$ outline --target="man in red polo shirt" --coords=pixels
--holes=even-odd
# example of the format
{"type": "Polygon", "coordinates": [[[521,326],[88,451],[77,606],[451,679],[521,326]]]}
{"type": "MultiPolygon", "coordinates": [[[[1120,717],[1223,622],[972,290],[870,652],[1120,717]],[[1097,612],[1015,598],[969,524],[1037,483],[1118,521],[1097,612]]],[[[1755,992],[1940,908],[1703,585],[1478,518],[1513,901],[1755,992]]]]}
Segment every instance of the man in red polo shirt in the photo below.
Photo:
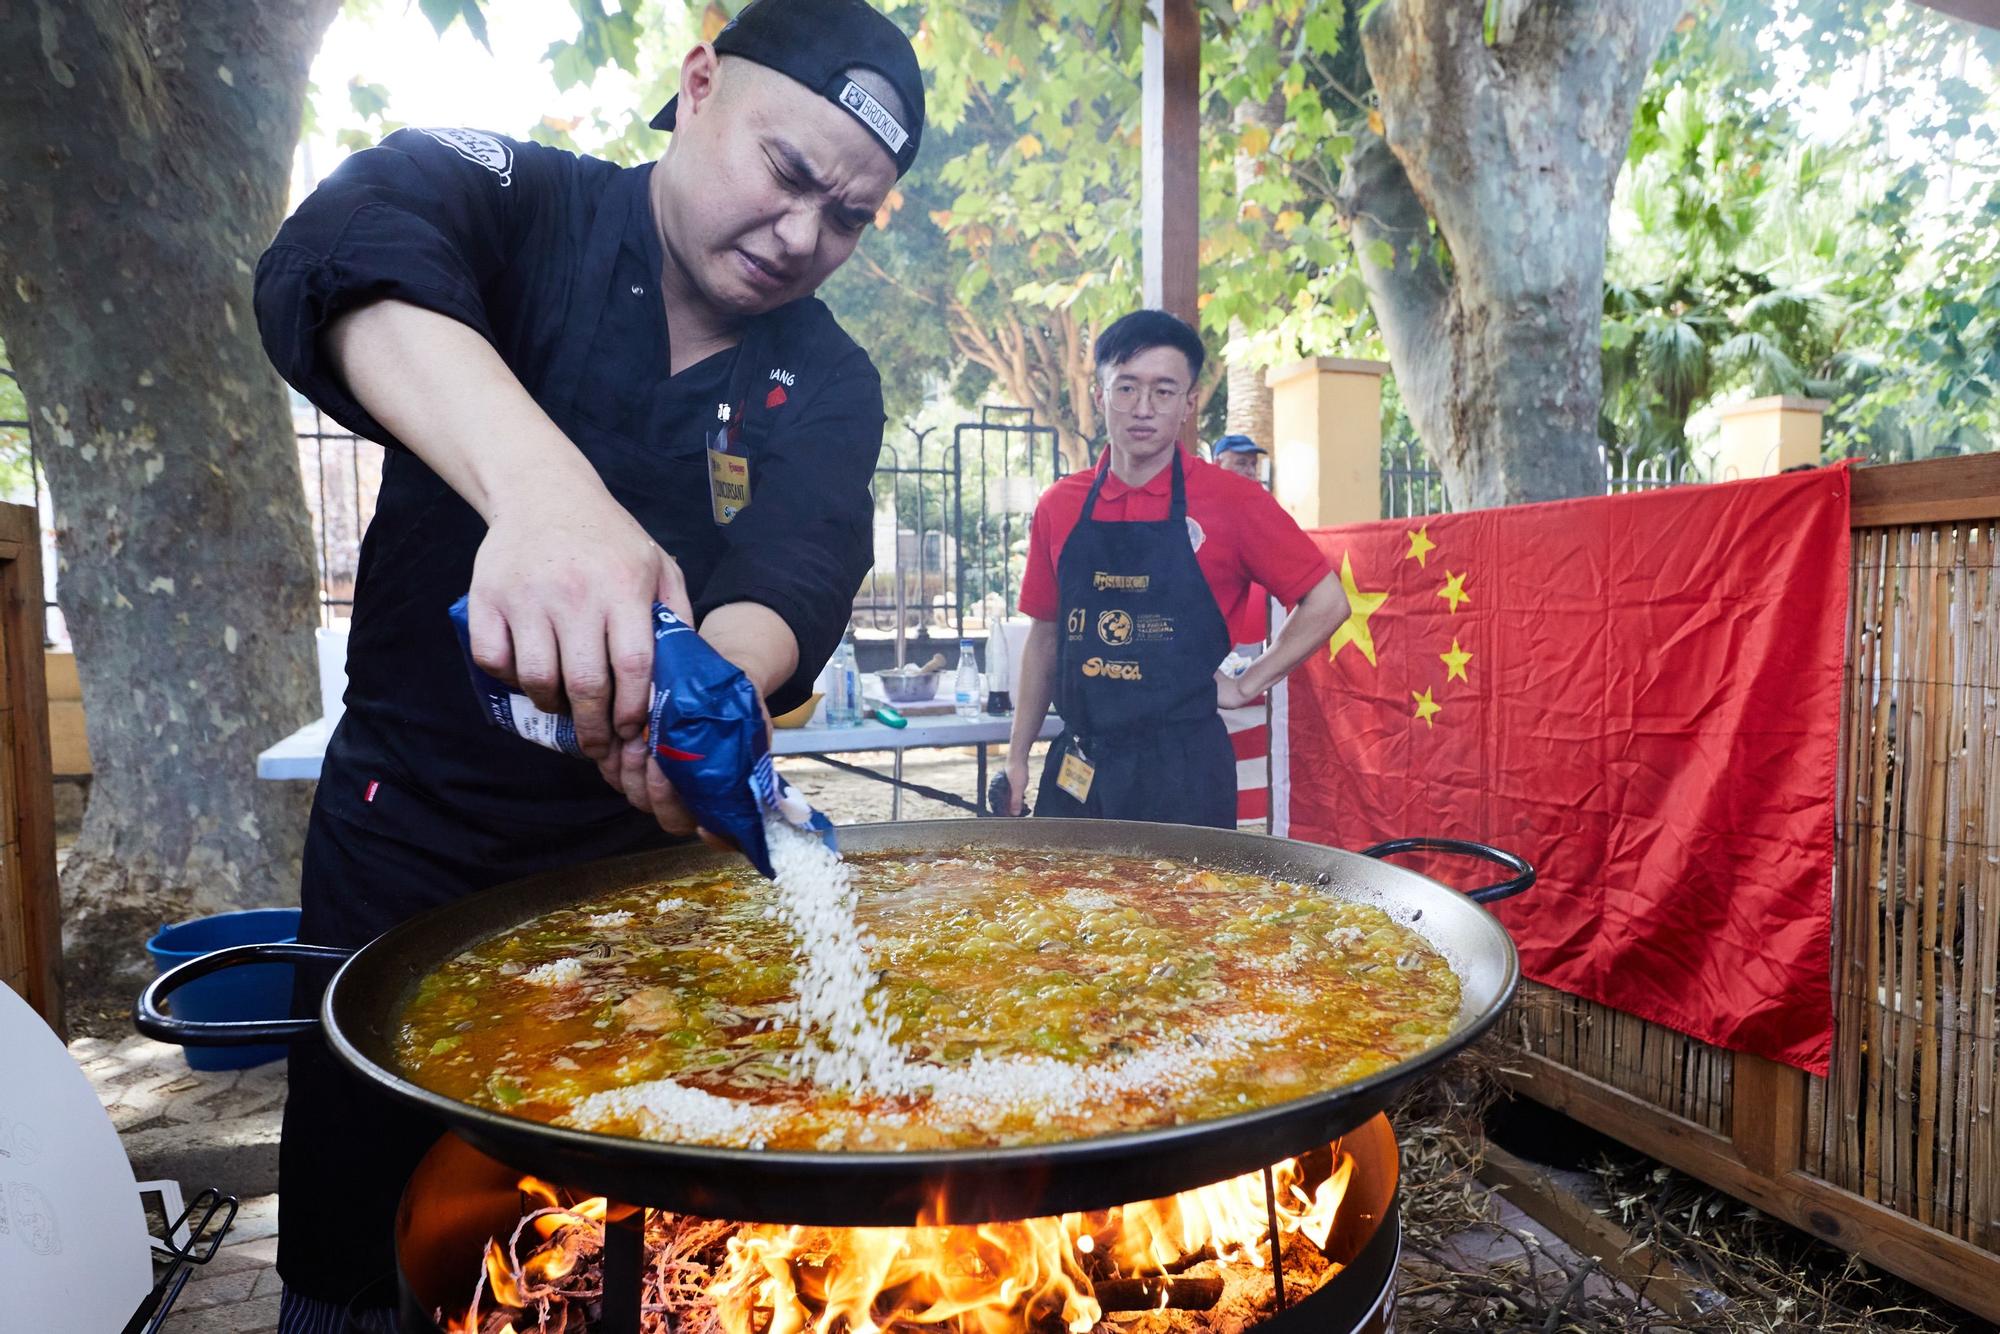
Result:
{"type": "Polygon", "coordinates": [[[1093,397],[1102,409],[1110,443],[1096,469],[1059,480],[1037,504],[1019,606],[1034,622],[1023,651],[1008,762],[1012,810],[1021,811],[1031,746],[1052,698],[1066,727],[1049,752],[1035,804],[1037,814],[1235,826],[1235,760],[1218,708],[1238,707],[1260,696],[1328,638],[1349,610],[1328,561],[1260,484],[1200,460],[1178,442],[1196,409],[1204,349],[1194,329],[1165,311],[1141,310],[1112,323],[1096,342],[1093,397]],[[1239,679],[1216,674],[1248,612],[1255,584],[1295,609],[1276,641],[1239,679]]]}

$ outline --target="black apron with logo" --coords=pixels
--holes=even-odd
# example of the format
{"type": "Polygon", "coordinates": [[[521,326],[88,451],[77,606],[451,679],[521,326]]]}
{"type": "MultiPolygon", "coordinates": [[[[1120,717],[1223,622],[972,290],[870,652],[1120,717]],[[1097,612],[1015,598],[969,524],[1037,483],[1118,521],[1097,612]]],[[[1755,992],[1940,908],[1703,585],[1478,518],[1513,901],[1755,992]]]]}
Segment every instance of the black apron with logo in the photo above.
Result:
{"type": "Polygon", "coordinates": [[[1232,647],[1226,623],[1196,559],[1187,516],[1185,476],[1176,450],[1169,517],[1165,521],[1107,522],[1093,516],[1108,468],[1097,477],[1057,562],[1061,618],[1055,702],[1067,728],[1050,749],[1035,807],[1039,815],[1155,821],[1234,828],[1236,801],[1234,756],[1218,707],[1214,674],[1232,647]]]}

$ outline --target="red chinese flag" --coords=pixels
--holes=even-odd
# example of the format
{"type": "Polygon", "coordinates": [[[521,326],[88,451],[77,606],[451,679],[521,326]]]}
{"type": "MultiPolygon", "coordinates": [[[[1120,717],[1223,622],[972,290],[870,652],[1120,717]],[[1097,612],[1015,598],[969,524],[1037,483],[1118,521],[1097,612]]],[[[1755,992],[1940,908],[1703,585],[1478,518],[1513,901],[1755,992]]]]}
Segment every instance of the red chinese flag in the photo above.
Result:
{"type": "MultiPolygon", "coordinates": [[[[1835,773],[1849,566],[1849,477],[1844,466],[1764,480],[1353,526],[1313,534],[1341,574],[1354,614],[1289,683],[1290,835],[1354,849],[1394,836],[1446,836],[1487,842],[1525,855],[1541,872],[1535,889],[1496,908],[1518,943],[1527,976],[1708,1041],[1825,1074],[1831,1039],[1830,932],[1835,773]]],[[[1448,872],[1461,885],[1477,874],[1461,862],[1448,872]]]]}

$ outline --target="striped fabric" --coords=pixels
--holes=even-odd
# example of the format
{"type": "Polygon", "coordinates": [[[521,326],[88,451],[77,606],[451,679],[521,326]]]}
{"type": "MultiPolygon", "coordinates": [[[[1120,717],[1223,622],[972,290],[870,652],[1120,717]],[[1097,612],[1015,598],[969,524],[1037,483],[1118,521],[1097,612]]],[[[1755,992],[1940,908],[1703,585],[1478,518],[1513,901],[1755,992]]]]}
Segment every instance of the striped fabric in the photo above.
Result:
{"type": "Polygon", "coordinates": [[[303,1296],[286,1287],[282,1289],[277,1334],[397,1334],[395,1313],[385,1308],[373,1308],[351,1312],[346,1304],[303,1296]]]}
{"type": "MultiPolygon", "coordinates": [[[[1273,738],[1271,704],[1283,687],[1282,681],[1269,696],[1248,707],[1220,711],[1230,736],[1236,761],[1238,798],[1237,821],[1239,828],[1252,826],[1270,833],[1273,738]]],[[[1274,599],[1267,599],[1267,619],[1271,640],[1275,640],[1286,616],[1285,608],[1274,599]]],[[[1266,649],[1267,644],[1238,644],[1233,651],[1240,657],[1253,659],[1266,649]]]]}
{"type": "MultiPolygon", "coordinates": [[[[1266,772],[1267,784],[1264,794],[1267,832],[1279,837],[1289,837],[1289,701],[1287,680],[1282,680],[1267,694],[1266,772]]],[[[1283,606],[1274,600],[1270,604],[1270,633],[1273,640],[1280,634],[1288,615],[1283,606]]]]}
{"type": "Polygon", "coordinates": [[[1269,816],[1269,762],[1271,735],[1267,706],[1261,702],[1244,708],[1221,710],[1236,759],[1237,792],[1237,818],[1239,825],[1253,823],[1261,827],[1269,816]]]}

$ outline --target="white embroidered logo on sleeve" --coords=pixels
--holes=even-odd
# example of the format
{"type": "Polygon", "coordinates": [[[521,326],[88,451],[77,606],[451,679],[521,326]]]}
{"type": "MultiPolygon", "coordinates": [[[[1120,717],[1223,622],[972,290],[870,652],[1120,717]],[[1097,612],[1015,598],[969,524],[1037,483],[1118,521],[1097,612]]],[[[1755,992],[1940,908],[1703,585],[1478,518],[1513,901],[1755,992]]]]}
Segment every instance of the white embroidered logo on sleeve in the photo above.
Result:
{"type": "Polygon", "coordinates": [[[514,156],[511,145],[491,134],[462,128],[418,128],[421,133],[450,148],[469,161],[485,168],[498,176],[503,187],[510,185],[514,156]]]}

